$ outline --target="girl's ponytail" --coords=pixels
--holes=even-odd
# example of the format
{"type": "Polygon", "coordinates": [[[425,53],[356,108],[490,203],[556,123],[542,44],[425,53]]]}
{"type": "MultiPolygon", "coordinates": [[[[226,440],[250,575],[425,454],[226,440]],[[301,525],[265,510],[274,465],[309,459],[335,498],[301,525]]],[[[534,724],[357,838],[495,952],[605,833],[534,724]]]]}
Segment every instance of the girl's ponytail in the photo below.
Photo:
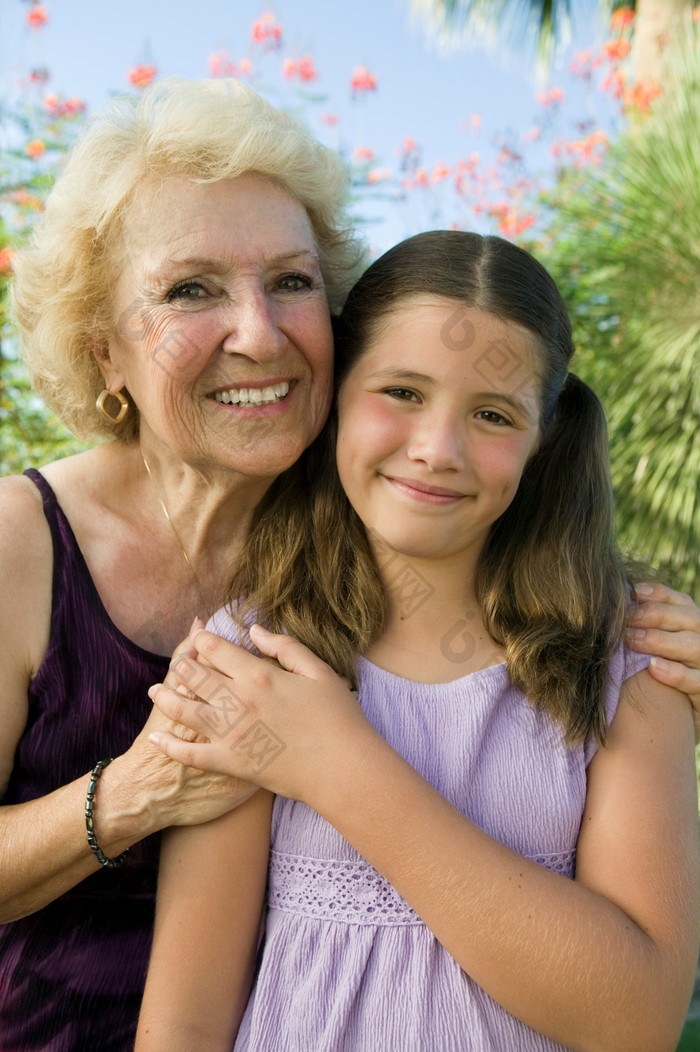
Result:
{"type": "Polygon", "coordinates": [[[601,742],[605,737],[604,684],[609,657],[622,638],[629,584],[614,536],[612,488],[609,469],[607,430],[603,409],[594,391],[576,376],[569,373],[539,449],[529,462],[514,501],[493,528],[477,570],[477,596],[483,608],[486,626],[494,639],[505,647],[509,676],[535,705],[550,712],[564,727],[568,742],[578,742],[591,733],[601,742]]]}

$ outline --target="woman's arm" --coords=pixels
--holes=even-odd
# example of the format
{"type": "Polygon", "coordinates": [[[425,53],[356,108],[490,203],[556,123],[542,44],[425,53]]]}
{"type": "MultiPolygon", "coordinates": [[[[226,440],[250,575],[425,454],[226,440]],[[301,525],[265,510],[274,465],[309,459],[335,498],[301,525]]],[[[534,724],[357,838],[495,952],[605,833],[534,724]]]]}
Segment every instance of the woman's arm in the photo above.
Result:
{"type": "MultiPolygon", "coordinates": [[[[365,719],[353,697],[327,667],[289,637],[264,635],[253,629],[255,645],[284,666],[278,669],[207,634],[195,637],[210,664],[230,672],[232,679],[186,660],[179,671],[201,697],[220,695],[224,683],[247,711],[249,720],[264,727],[279,746],[262,767],[245,747],[245,720],[212,744],[186,744],[165,736],[162,745],[172,757],[232,771],[316,808],[403,895],[466,972],[511,1013],[553,1039],[585,1050],[673,1049],[689,998],[698,949],[698,868],[697,809],[690,710],[684,698],[641,673],[624,687],[608,745],[591,763],[589,800],[580,837],[577,877],[572,882],[520,857],[473,825],[382,740],[365,719]]],[[[205,706],[158,687],[157,702],[167,714],[197,729],[205,706]]]]}
{"type": "Polygon", "coordinates": [[[164,835],[160,867],[154,940],[136,1041],[135,1052],[191,1052],[192,1048],[210,1051],[231,1049],[245,1008],[252,982],[266,882],[272,795],[262,791],[231,813],[207,825],[169,831],[164,835]]]}
{"type": "MultiPolygon", "coordinates": [[[[12,772],[16,747],[27,721],[29,684],[41,665],[48,644],[51,613],[53,556],[51,540],[37,488],[25,478],[0,479],[0,727],[0,797],[5,792],[12,772]]],[[[156,711],[129,750],[105,769],[97,785],[94,811],[97,840],[107,857],[113,857],[149,834],[173,824],[209,821],[251,794],[254,788],[233,779],[190,770],[168,760],[148,741],[151,730],[172,726],[156,711]]],[[[79,778],[38,800],[0,807],[0,923],[12,921],[39,909],[100,868],[86,841],[85,810],[89,771],[79,778]]]]}

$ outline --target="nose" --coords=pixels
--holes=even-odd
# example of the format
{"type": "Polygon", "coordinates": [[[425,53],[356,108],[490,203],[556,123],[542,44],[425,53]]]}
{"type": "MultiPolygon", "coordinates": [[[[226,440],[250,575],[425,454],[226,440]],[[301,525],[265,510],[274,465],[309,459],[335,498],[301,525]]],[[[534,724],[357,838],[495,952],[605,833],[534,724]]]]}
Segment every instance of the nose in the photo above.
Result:
{"type": "Polygon", "coordinates": [[[426,465],[430,470],[435,472],[464,469],[466,458],[465,437],[461,423],[453,413],[434,410],[423,416],[408,442],[406,451],[409,460],[426,465]]]}
{"type": "Polygon", "coordinates": [[[226,332],[222,344],[223,350],[230,355],[241,355],[257,362],[269,361],[278,356],[287,344],[287,338],[281,327],[280,306],[268,298],[263,288],[247,287],[236,294],[226,313],[226,332]]]}

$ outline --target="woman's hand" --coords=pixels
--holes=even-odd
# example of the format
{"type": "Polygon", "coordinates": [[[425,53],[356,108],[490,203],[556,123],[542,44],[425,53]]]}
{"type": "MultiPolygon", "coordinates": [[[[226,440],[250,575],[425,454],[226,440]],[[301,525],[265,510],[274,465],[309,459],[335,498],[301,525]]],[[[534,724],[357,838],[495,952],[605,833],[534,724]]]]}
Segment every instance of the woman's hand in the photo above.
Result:
{"type": "Polygon", "coordinates": [[[696,742],[700,742],[700,611],[689,595],[674,591],[660,583],[636,585],[637,604],[631,608],[628,617],[627,645],[635,651],[653,655],[648,671],[655,679],[688,695],[693,706],[696,742]]]}
{"type": "MultiPolygon", "coordinates": [[[[104,805],[96,809],[96,827],[99,843],[101,835],[106,841],[128,829],[131,822],[143,829],[144,821],[148,832],[176,825],[195,825],[213,820],[247,800],[257,789],[256,785],[242,781],[231,774],[196,769],[170,758],[154,745],[150,736],[161,733],[167,733],[183,741],[194,742],[198,737],[194,731],[169,719],[154,707],[144,727],[129,749],[104,771],[100,781],[100,794],[104,805]]],[[[196,658],[197,654],[189,637],[174,650],[172,663],[196,658]]],[[[175,688],[179,681],[170,671],[165,682],[175,688]]],[[[203,627],[202,619],[195,619],[191,631],[197,631],[203,627]]]]}
{"type": "Polygon", "coordinates": [[[195,633],[193,640],[199,658],[179,657],[170,669],[177,682],[176,690],[163,684],[151,689],[151,696],[163,715],[210,740],[186,742],[169,732],[157,731],[150,738],[169,757],[182,763],[248,780],[279,794],[309,803],[337,765],[339,755],[347,759],[352,752],[351,739],[355,733],[376,735],[346,683],[304,646],[286,635],[274,635],[257,625],[250,629],[251,640],[266,657],[276,659],[276,665],[208,632],[195,633]]]}

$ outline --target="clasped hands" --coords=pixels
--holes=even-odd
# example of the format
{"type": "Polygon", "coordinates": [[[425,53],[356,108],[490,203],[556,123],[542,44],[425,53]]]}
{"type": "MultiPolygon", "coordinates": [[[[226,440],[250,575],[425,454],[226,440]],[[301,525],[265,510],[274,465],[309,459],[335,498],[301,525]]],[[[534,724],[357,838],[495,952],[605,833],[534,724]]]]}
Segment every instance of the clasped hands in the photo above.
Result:
{"type": "Polygon", "coordinates": [[[311,804],[351,745],[353,735],[375,734],[346,682],[302,644],[288,636],[272,634],[257,624],[250,628],[250,638],[264,658],[204,630],[195,630],[187,641],[189,649],[175,654],[166,684],[159,684],[149,689],[149,696],[164,715],[208,740],[186,741],[167,731],[155,731],[148,738],[168,756],[187,766],[231,775],[284,796],[311,804]]]}

